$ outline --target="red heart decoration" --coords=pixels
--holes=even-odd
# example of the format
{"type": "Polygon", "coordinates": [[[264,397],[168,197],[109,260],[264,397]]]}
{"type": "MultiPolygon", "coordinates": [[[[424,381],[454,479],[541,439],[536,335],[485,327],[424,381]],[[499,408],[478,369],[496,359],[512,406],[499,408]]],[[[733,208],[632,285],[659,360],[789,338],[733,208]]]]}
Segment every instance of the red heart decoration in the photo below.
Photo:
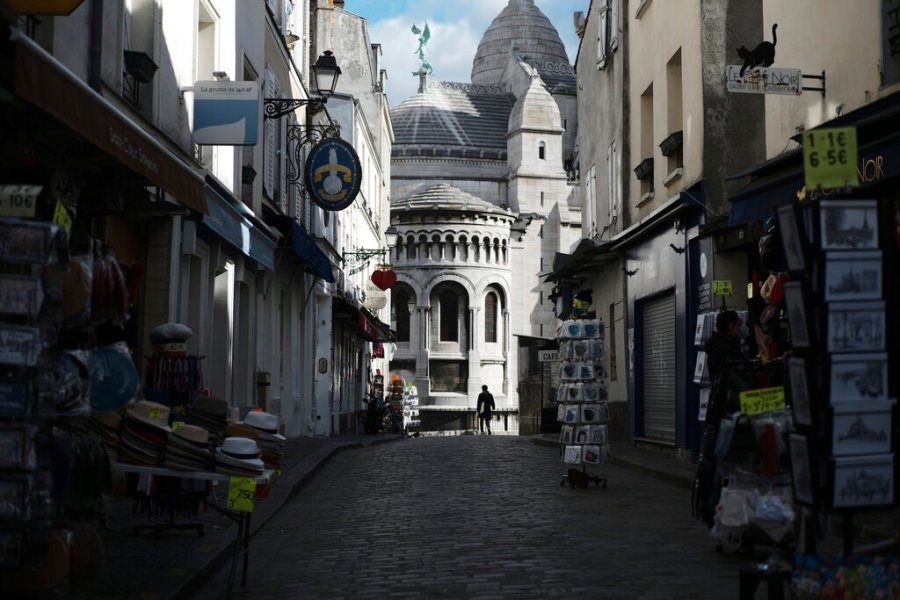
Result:
{"type": "Polygon", "coordinates": [[[397,275],[391,268],[386,270],[376,270],[371,277],[372,282],[379,288],[383,290],[386,290],[392,287],[397,281],[397,275]]]}

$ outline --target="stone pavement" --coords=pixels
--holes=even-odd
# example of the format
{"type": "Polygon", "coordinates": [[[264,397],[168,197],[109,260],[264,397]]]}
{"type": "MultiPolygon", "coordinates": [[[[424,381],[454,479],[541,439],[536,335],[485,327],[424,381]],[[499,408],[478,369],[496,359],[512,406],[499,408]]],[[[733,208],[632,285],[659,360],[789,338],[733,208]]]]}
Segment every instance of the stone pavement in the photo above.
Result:
{"type": "MultiPolygon", "coordinates": [[[[109,571],[103,583],[89,590],[72,589],[69,596],[112,599],[139,598],[150,600],[158,598],[191,598],[219,570],[230,564],[235,541],[236,528],[233,521],[210,509],[191,519],[204,525],[205,536],[201,537],[190,531],[168,531],[159,536],[144,532],[135,538],[132,527],[149,522],[140,514],[134,514],[132,500],[123,499],[115,502],[106,529],[102,532],[109,571]]],[[[268,499],[256,503],[251,523],[254,536],[308,484],[325,464],[344,451],[405,440],[401,435],[382,434],[375,436],[343,436],[327,438],[300,438],[289,440],[282,473],[272,488],[268,499]]],[[[647,476],[687,493],[689,498],[695,467],[672,456],[651,450],[615,445],[614,464],[636,474],[647,476]]],[[[858,518],[855,524],[859,527],[858,540],[879,541],[897,533],[897,521],[896,512],[870,517],[871,525],[858,518]]],[[[556,435],[528,436],[533,445],[558,448],[556,435]]],[[[674,509],[679,515],[690,521],[690,501],[681,501],[674,509]]],[[[224,487],[215,491],[215,499],[223,505],[228,492],[224,487]]],[[[253,555],[260,542],[255,539],[251,545],[251,580],[254,566],[253,555]]],[[[547,455],[553,460],[558,456],[547,451],[547,455]]]]}

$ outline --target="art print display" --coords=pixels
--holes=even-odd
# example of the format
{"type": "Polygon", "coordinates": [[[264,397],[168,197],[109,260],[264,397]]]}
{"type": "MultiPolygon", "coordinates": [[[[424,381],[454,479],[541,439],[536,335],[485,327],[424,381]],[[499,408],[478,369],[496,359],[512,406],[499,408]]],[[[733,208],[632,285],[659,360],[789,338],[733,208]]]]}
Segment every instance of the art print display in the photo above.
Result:
{"type": "Polygon", "coordinates": [[[876,401],[850,404],[839,404],[834,406],[832,429],[832,456],[888,453],[891,449],[892,429],[892,413],[893,401],[876,401]]]}
{"type": "Polygon", "coordinates": [[[878,251],[863,251],[859,252],[826,252],[824,291],[826,301],[842,301],[877,300],[882,297],[882,253],[878,251]]]}
{"type": "Polygon", "coordinates": [[[831,356],[830,362],[829,385],[829,402],[833,405],[844,403],[854,403],[878,400],[886,400],[888,392],[888,364],[887,353],[870,353],[866,354],[836,354],[831,356]]]}
{"type": "Polygon", "coordinates": [[[885,350],[885,306],[883,301],[877,302],[853,302],[831,303],[828,307],[827,348],[829,352],[869,352],[885,350]]]}
{"type": "Polygon", "coordinates": [[[877,219],[877,200],[865,200],[821,200],[819,204],[820,226],[820,247],[824,250],[857,250],[878,248],[877,219]]]}
{"type": "Polygon", "coordinates": [[[791,356],[786,360],[786,365],[790,394],[790,400],[793,418],[796,425],[807,426],[812,426],[812,415],[810,403],[806,360],[801,357],[791,356]]]}
{"type": "Polygon", "coordinates": [[[567,445],[564,449],[563,462],[567,464],[582,464],[582,445],[567,445]]]}
{"type": "Polygon", "coordinates": [[[791,333],[791,341],[794,347],[803,348],[808,348],[812,345],[811,336],[811,332],[807,316],[807,305],[803,288],[802,283],[798,281],[789,281],[784,283],[783,288],[785,296],[786,309],[791,333]]]}
{"type": "Polygon", "coordinates": [[[794,497],[799,502],[808,505],[812,505],[814,501],[814,491],[808,443],[806,436],[798,433],[794,433],[789,436],[789,441],[794,497]]]}
{"type": "Polygon", "coordinates": [[[851,457],[838,457],[833,460],[833,476],[832,499],[834,508],[842,508],[889,505],[893,503],[894,493],[893,481],[894,477],[893,454],[880,454],[851,457]]]}
{"type": "Polygon", "coordinates": [[[795,205],[786,205],[778,208],[777,213],[778,229],[782,244],[785,261],[789,271],[803,271],[807,268],[805,256],[804,239],[798,221],[795,205]]]}

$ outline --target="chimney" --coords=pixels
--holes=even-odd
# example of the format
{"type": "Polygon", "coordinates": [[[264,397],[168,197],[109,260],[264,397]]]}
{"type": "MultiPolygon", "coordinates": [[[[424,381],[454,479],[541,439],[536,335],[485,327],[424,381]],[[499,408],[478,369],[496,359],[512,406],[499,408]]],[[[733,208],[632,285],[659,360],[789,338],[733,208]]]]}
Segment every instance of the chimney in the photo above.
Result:
{"type": "Polygon", "coordinates": [[[425,93],[427,86],[428,72],[424,69],[420,69],[418,73],[420,80],[418,92],[420,94],[425,93]]]}

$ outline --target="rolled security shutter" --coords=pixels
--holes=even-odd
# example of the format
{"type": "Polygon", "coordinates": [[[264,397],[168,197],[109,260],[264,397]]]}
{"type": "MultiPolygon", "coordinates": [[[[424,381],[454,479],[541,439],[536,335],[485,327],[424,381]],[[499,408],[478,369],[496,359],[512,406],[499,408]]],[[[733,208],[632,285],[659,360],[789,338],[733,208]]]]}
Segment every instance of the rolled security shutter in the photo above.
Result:
{"type": "Polygon", "coordinates": [[[642,365],[643,381],[644,437],[669,441],[675,441],[675,395],[676,381],[675,348],[675,296],[672,291],[643,302],[643,327],[641,332],[643,345],[642,365]]]}

